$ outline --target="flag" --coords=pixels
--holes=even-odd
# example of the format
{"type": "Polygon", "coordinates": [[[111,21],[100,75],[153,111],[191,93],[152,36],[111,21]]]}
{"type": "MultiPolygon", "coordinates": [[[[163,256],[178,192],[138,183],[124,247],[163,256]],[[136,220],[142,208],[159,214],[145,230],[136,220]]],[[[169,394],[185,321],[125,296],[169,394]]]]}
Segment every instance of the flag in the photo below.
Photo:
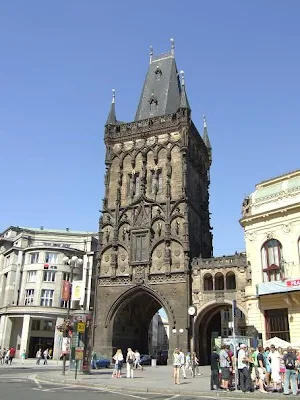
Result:
{"type": "Polygon", "coordinates": [[[69,301],[70,300],[71,288],[71,283],[68,281],[63,281],[62,292],[61,296],[61,300],[65,301],[69,301]]]}

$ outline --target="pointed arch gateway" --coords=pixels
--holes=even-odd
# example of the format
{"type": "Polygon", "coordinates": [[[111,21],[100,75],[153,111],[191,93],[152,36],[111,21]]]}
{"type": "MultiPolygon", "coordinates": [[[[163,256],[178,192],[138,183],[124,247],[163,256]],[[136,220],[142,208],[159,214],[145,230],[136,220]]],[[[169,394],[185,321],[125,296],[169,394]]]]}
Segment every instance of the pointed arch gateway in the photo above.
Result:
{"type": "Polygon", "coordinates": [[[111,345],[113,352],[120,347],[124,353],[128,347],[139,350],[143,354],[149,354],[150,346],[149,327],[154,315],[162,308],[166,311],[170,327],[175,326],[176,322],[173,310],[166,299],[157,291],[145,285],[139,285],[127,290],[118,297],[112,305],[106,317],[105,323],[105,327],[111,331],[111,345]]]}

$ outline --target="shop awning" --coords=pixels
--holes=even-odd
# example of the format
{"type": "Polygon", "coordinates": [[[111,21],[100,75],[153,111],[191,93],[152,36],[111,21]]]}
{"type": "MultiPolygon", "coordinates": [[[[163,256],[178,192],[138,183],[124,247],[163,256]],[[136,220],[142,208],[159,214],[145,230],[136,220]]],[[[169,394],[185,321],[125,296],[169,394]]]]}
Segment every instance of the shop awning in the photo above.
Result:
{"type": "Polygon", "coordinates": [[[296,285],[288,286],[288,285],[287,281],[273,281],[275,282],[271,282],[261,283],[256,285],[257,296],[268,295],[270,294],[283,293],[291,292],[300,291],[300,286],[296,285]]]}

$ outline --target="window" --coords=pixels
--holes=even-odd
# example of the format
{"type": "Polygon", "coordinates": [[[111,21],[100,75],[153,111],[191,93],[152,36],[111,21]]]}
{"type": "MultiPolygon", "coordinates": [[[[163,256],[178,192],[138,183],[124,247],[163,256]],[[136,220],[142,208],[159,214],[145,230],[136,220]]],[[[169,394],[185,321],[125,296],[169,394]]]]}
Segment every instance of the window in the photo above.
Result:
{"type": "Polygon", "coordinates": [[[70,273],[64,272],[63,275],[63,280],[66,281],[70,281],[70,273]]]}
{"type": "Polygon", "coordinates": [[[28,271],[27,274],[27,282],[31,282],[32,283],[36,282],[36,271],[28,271]]]}
{"type": "Polygon", "coordinates": [[[266,332],[266,336],[267,340],[275,336],[276,336],[290,343],[290,335],[288,317],[288,309],[284,308],[285,309],[274,309],[266,310],[265,312],[266,332]]]}
{"type": "Polygon", "coordinates": [[[162,171],[161,169],[157,169],[155,170],[151,170],[150,173],[150,177],[151,193],[153,194],[157,193],[162,192],[162,171]]]}
{"type": "Polygon", "coordinates": [[[215,276],[215,290],[224,290],[224,275],[221,273],[217,273],[215,276]]]}
{"type": "Polygon", "coordinates": [[[6,261],[6,266],[10,265],[11,261],[11,256],[9,256],[11,255],[7,256],[6,261]]]}
{"type": "Polygon", "coordinates": [[[147,233],[145,232],[143,233],[134,233],[132,236],[132,261],[138,262],[141,261],[147,261],[148,259],[148,253],[147,248],[148,250],[147,241],[147,233]]]}
{"type": "Polygon", "coordinates": [[[134,196],[138,196],[140,193],[140,174],[133,171],[131,174],[128,174],[127,179],[127,197],[134,196]]]}
{"type": "Polygon", "coordinates": [[[30,256],[30,263],[33,264],[38,263],[39,259],[39,253],[37,252],[33,253],[31,253],[30,256]]]}
{"type": "Polygon", "coordinates": [[[47,252],[45,254],[45,262],[48,263],[56,263],[57,261],[57,253],[53,253],[47,252]]]}
{"type": "Polygon", "coordinates": [[[54,290],[44,289],[41,292],[41,306],[52,307],[53,303],[54,290]]]}
{"type": "Polygon", "coordinates": [[[43,281],[46,282],[55,282],[55,273],[54,271],[46,270],[45,272],[44,270],[44,274],[43,281]]]}
{"type": "Polygon", "coordinates": [[[213,290],[213,279],[212,275],[207,273],[207,274],[204,275],[204,291],[209,291],[213,290]]]}
{"type": "Polygon", "coordinates": [[[231,290],[235,290],[236,288],[236,281],[234,272],[231,272],[231,271],[226,274],[226,289],[231,290]]]}
{"type": "Polygon", "coordinates": [[[25,298],[24,305],[29,306],[33,305],[34,301],[34,289],[26,289],[25,292],[25,298]]]}
{"type": "Polygon", "coordinates": [[[36,319],[32,320],[31,329],[31,330],[35,331],[39,331],[40,329],[41,321],[39,320],[34,320],[36,319]]]}
{"type": "Polygon", "coordinates": [[[63,308],[67,308],[68,306],[68,301],[61,300],[60,303],[60,307],[63,308]]]}
{"type": "Polygon", "coordinates": [[[282,279],[281,268],[280,263],[281,265],[281,253],[282,247],[279,241],[275,239],[271,239],[264,243],[262,247],[261,253],[262,257],[262,264],[263,270],[264,282],[278,281],[282,279]]]}
{"type": "Polygon", "coordinates": [[[230,319],[230,311],[228,310],[224,310],[223,315],[223,317],[225,321],[229,321],[230,319]]]}
{"type": "Polygon", "coordinates": [[[51,320],[44,320],[43,323],[43,330],[46,331],[53,331],[54,329],[53,321],[51,320]]]}

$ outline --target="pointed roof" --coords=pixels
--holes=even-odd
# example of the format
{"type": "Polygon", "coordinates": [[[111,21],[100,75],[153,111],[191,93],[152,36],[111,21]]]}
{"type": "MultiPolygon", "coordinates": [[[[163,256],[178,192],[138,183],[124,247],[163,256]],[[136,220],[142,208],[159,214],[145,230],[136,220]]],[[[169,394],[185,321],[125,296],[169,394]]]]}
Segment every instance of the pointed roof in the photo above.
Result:
{"type": "Polygon", "coordinates": [[[177,112],[180,106],[181,94],[181,88],[176,64],[174,54],[174,39],[171,40],[172,46],[170,52],[154,56],[153,53],[153,47],[150,48],[150,63],[137,110],[135,118],[136,121],[149,118],[153,116],[160,116],[177,112]]]}
{"type": "Polygon", "coordinates": [[[206,118],[204,115],[203,118],[204,129],[203,136],[203,140],[205,144],[208,149],[211,149],[211,146],[208,134],[206,118]]]}
{"type": "Polygon", "coordinates": [[[180,104],[180,108],[185,109],[191,110],[187,96],[185,88],[185,84],[184,71],[180,71],[181,75],[181,93],[180,104]]]}
{"type": "Polygon", "coordinates": [[[116,124],[117,120],[116,118],[115,107],[115,91],[114,89],[112,90],[113,94],[112,101],[108,117],[105,125],[112,125],[116,124]]]}

